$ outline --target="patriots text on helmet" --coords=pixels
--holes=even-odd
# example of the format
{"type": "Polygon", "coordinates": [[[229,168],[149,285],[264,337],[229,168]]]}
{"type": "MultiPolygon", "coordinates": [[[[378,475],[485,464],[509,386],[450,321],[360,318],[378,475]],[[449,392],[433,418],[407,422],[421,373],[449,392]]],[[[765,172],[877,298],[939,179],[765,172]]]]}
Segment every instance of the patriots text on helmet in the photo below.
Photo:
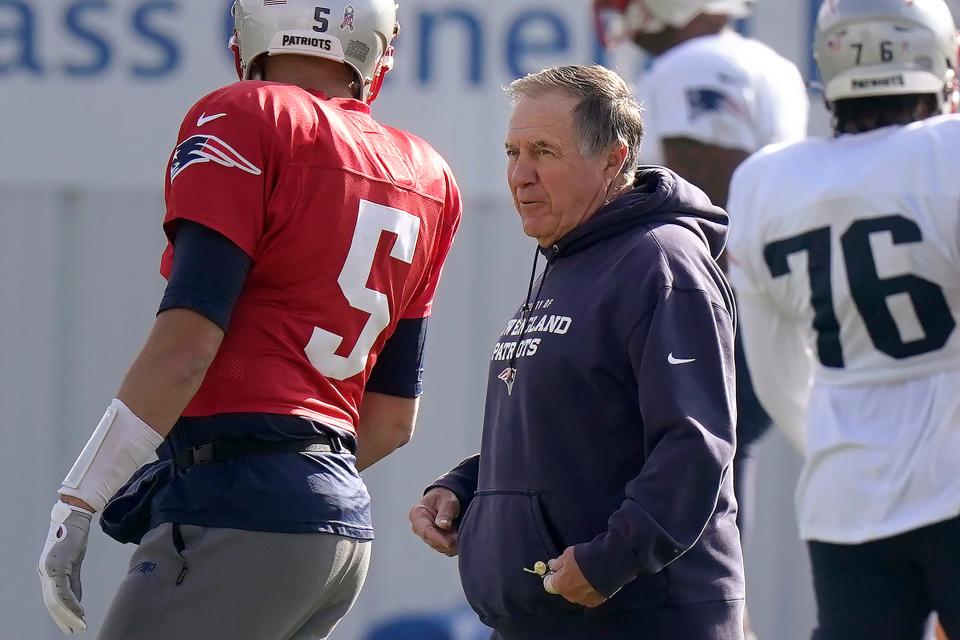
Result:
{"type": "Polygon", "coordinates": [[[960,102],[956,71],[959,64],[955,24],[946,0],[845,0],[837,3],[824,3],[817,16],[814,41],[814,54],[824,85],[824,94],[828,102],[858,97],[916,94],[935,95],[939,110],[949,114],[960,102]]]}
{"type": "Polygon", "coordinates": [[[330,39],[321,38],[298,36],[284,35],[282,41],[282,46],[303,47],[308,47],[330,51],[332,47],[330,39]]]}
{"type": "Polygon", "coordinates": [[[904,87],[906,84],[903,74],[901,74],[884,77],[860,80],[861,79],[853,79],[851,82],[851,88],[854,90],[859,90],[894,87],[904,87]]]}
{"type": "Polygon", "coordinates": [[[263,71],[257,61],[263,56],[294,52],[301,55],[311,55],[346,64],[354,74],[354,97],[370,102],[375,100],[385,76],[393,67],[394,62],[392,42],[399,32],[395,0],[351,0],[349,4],[341,0],[327,0],[323,6],[316,6],[313,0],[287,0],[282,4],[266,6],[261,0],[234,0],[235,36],[231,46],[235,49],[237,71],[242,79],[257,79],[263,71]],[[347,38],[351,41],[350,56],[343,48],[347,38]],[[316,37],[317,32],[328,37],[316,37]],[[343,19],[334,19],[339,14],[343,19]]]}

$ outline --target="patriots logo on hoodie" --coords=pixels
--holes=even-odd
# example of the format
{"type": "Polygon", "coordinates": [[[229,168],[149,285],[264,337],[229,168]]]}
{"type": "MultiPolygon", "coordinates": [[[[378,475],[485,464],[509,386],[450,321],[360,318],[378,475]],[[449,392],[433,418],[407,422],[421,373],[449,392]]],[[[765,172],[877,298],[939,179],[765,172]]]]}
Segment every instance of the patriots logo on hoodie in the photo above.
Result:
{"type": "Polygon", "coordinates": [[[261,175],[261,170],[245,158],[231,146],[216,136],[208,135],[193,135],[182,142],[176,147],[170,169],[170,178],[171,184],[178,175],[191,165],[201,163],[214,162],[226,167],[235,167],[256,176],[261,175]]]}
{"type": "Polygon", "coordinates": [[[498,376],[498,379],[502,380],[506,384],[508,392],[508,396],[512,394],[512,390],[516,377],[516,368],[508,367],[501,372],[498,376]]]}

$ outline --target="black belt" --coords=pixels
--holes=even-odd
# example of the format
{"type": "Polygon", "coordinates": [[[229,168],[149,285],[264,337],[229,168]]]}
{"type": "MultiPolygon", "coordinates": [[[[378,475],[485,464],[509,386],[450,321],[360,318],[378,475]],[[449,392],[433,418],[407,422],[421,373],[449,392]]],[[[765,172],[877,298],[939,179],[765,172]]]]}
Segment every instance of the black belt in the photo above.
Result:
{"type": "Polygon", "coordinates": [[[182,471],[196,465],[215,463],[235,458],[287,453],[346,453],[350,450],[339,436],[320,434],[310,439],[300,440],[288,440],[275,442],[251,440],[217,441],[194,447],[188,448],[177,453],[173,459],[176,471],[182,471]]]}

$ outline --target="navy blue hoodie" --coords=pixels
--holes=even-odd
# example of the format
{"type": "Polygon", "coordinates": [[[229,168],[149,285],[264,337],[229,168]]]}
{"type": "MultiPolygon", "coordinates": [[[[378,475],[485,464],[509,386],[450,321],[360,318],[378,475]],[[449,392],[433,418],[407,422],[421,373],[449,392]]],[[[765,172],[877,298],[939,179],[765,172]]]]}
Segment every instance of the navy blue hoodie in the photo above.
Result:
{"type": "Polygon", "coordinates": [[[701,192],[666,168],[643,167],[634,190],[618,198],[544,252],[548,264],[529,301],[507,325],[494,350],[489,372],[481,454],[468,459],[433,485],[450,488],[461,500],[459,551],[462,584],[470,605],[505,640],[636,638],[637,630],[646,629],[644,637],[661,638],[643,621],[663,607],[743,599],[744,590],[731,467],[734,451],[734,306],[731,291],[715,259],[725,246],[727,215],[701,192]],[[559,556],[567,546],[575,546],[576,561],[593,587],[611,599],[596,609],[586,609],[544,591],[540,580],[522,569],[559,556]]]}

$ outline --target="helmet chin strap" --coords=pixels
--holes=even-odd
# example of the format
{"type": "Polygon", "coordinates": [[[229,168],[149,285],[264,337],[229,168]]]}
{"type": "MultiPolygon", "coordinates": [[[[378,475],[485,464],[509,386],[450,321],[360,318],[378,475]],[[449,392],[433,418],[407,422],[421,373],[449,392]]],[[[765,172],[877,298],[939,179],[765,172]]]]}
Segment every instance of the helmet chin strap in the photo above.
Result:
{"type": "Polygon", "coordinates": [[[244,75],[238,37],[235,30],[229,41],[228,47],[234,56],[235,66],[239,80],[245,80],[244,75]]]}
{"type": "Polygon", "coordinates": [[[379,94],[386,76],[392,69],[394,65],[394,47],[389,44],[378,66],[377,71],[370,85],[369,92],[365,101],[368,104],[372,104],[379,94]]]}
{"type": "Polygon", "coordinates": [[[943,105],[942,111],[944,115],[960,113],[960,88],[956,87],[956,82],[952,87],[948,87],[946,91],[946,98],[943,105]]]}
{"type": "Polygon", "coordinates": [[[960,65],[960,31],[956,31],[955,37],[957,48],[957,57],[956,55],[953,77],[951,83],[947,86],[946,101],[944,108],[945,114],[951,114],[960,112],[960,69],[956,68],[960,65]]]}
{"type": "Polygon", "coordinates": [[[262,80],[264,75],[263,70],[262,55],[260,64],[256,64],[257,60],[251,61],[248,69],[244,67],[241,54],[239,40],[235,31],[229,41],[228,46],[234,57],[236,72],[239,80],[262,80]]]}

